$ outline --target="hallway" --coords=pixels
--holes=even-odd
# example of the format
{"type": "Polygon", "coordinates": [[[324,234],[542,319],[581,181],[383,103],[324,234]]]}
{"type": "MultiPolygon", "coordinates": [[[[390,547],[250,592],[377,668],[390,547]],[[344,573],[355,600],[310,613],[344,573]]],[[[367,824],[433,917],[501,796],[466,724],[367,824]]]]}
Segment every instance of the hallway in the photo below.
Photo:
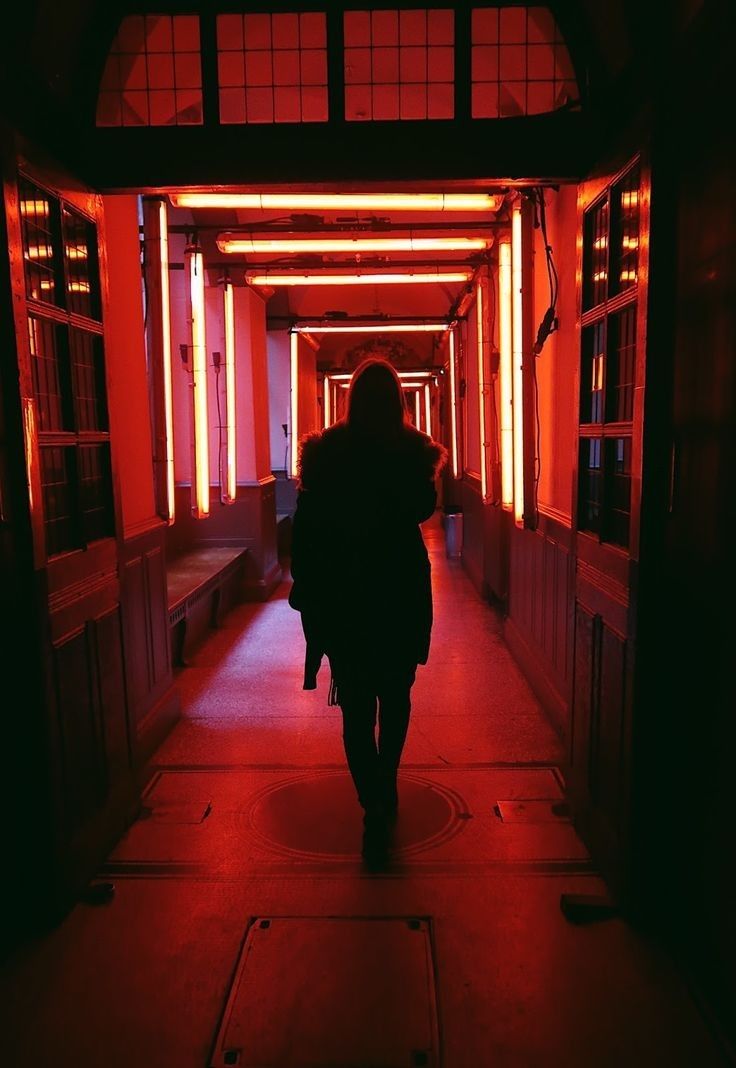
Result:
{"type": "Polygon", "coordinates": [[[383,874],[366,873],[360,863],[360,813],[344,768],[337,710],[326,706],[329,671],[323,666],[317,693],[301,691],[303,645],[298,616],[288,608],[286,581],[267,603],[237,606],[178,677],[184,716],[156,755],[141,814],[98,875],[116,886],[106,905],[79,904],[58,929],[6,965],[2,983],[4,1067],[189,1068],[228,1064],[262,1068],[381,1068],[422,1065],[450,1068],[679,1068],[724,1065],[688,991],[666,961],[618,918],[576,927],[560,912],[560,894],[596,894],[604,889],[561,804],[560,745],[502,640],[500,624],[455,561],[447,561],[438,522],[424,527],[433,566],[435,625],[429,664],[419,670],[401,781],[401,807],[393,866],[383,874]],[[227,1004],[243,945],[248,951],[236,1002],[227,1004]]]}

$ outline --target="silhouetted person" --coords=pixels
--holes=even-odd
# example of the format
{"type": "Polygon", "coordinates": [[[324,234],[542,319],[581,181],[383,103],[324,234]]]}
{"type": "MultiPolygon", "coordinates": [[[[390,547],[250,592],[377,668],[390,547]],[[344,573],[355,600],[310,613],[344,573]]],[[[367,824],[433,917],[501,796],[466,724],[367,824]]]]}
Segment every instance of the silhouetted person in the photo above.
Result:
{"type": "Polygon", "coordinates": [[[300,444],[298,499],[293,525],[291,570],[294,582],[288,603],[300,612],[307,644],[304,689],[313,689],[323,654],[328,656],[332,674],[329,704],[339,704],[343,717],[343,739],[349,769],[364,813],[364,856],[374,862],[382,859],[398,806],[397,773],[410,717],[410,694],[418,664],[427,662],[432,622],[432,603],[429,560],[419,525],[433,514],[436,506],[435,478],[446,459],[446,449],[409,424],[399,377],[387,361],[369,358],[354,373],[349,391],[346,418],[320,433],[306,436],[300,444]]]}

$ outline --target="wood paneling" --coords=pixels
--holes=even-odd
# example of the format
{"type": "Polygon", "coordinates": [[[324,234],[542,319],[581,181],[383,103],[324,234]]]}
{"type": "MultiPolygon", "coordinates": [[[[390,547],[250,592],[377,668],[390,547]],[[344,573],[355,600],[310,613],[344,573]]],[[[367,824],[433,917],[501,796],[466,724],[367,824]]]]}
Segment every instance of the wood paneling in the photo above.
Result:
{"type": "Polygon", "coordinates": [[[122,628],[120,611],[117,607],[94,620],[93,626],[96,660],[96,680],[99,704],[102,711],[101,722],[108,783],[117,781],[128,775],[132,765],[131,738],[129,728],[122,651],[122,628]]]}
{"type": "Polygon", "coordinates": [[[485,595],[484,578],[484,562],[483,549],[484,545],[483,506],[480,496],[480,481],[466,475],[460,484],[460,496],[463,515],[463,566],[469,577],[480,594],[485,595]]]}
{"type": "MultiPolygon", "coordinates": [[[[611,321],[611,315],[627,301],[637,311],[631,424],[600,423],[599,433],[631,433],[629,536],[626,549],[611,542],[604,522],[596,533],[578,530],[578,499],[574,500],[575,608],[575,648],[572,710],[570,791],[577,827],[587,842],[611,888],[625,908],[631,906],[633,859],[631,815],[634,784],[632,739],[634,674],[636,646],[641,482],[645,460],[643,446],[645,388],[647,384],[647,328],[650,236],[651,166],[648,147],[638,155],[639,181],[638,261],[636,286],[622,293],[606,290],[596,308],[584,310],[579,291],[578,324],[611,321]]],[[[582,229],[584,212],[629,170],[633,160],[610,162],[610,170],[579,186],[578,204],[582,229]]],[[[583,277],[583,241],[578,244],[578,274],[583,277]]],[[[612,228],[606,240],[611,240],[616,230],[612,228]]],[[[577,459],[574,480],[577,485],[577,459]]]]}
{"type": "Polygon", "coordinates": [[[616,889],[620,889],[625,875],[618,860],[628,849],[630,796],[630,733],[633,644],[622,634],[607,624],[603,616],[578,601],[576,609],[572,750],[572,769],[569,785],[576,810],[576,820],[581,831],[596,842],[603,865],[611,868],[609,875],[616,889]]]}
{"type": "Polygon", "coordinates": [[[52,646],[52,663],[55,703],[55,734],[59,739],[59,778],[63,788],[63,835],[68,838],[78,831],[105,802],[111,790],[131,774],[130,744],[123,670],[120,613],[116,606],[102,616],[86,620],[85,626],[52,646]]]}
{"type": "Polygon", "coordinates": [[[278,561],[275,477],[269,476],[258,482],[238,485],[236,502],[224,507],[213,506],[213,510],[206,520],[198,520],[192,517],[189,505],[189,487],[176,486],[176,523],[166,531],[167,552],[172,558],[200,547],[225,546],[249,548],[246,562],[245,597],[255,600],[264,600],[272,593],[282,576],[278,561]]]}
{"type": "Polygon", "coordinates": [[[569,708],[571,692],[571,624],[573,595],[570,527],[561,519],[541,512],[536,531],[514,527],[511,516],[506,512],[510,530],[510,556],[507,634],[512,648],[529,674],[529,678],[563,738],[568,736],[569,708]]]}
{"type": "Polygon", "coordinates": [[[60,778],[63,785],[64,809],[61,828],[64,838],[69,838],[84,825],[104,801],[106,790],[106,773],[102,721],[102,710],[96,697],[97,686],[92,635],[86,626],[53,647],[53,672],[56,701],[55,711],[61,746],[56,758],[60,761],[60,778]]]}
{"type": "Polygon", "coordinates": [[[135,766],[142,765],[178,716],[178,699],[174,691],[170,652],[165,567],[165,526],[157,520],[153,526],[123,543],[120,550],[121,602],[125,651],[125,679],[129,704],[129,717],[132,728],[131,744],[135,766]]]}
{"type": "Polygon", "coordinates": [[[574,594],[570,525],[564,516],[540,513],[537,530],[516,528],[510,513],[494,506],[481,504],[478,484],[466,476],[460,485],[464,524],[463,565],[480,595],[506,606],[505,636],[512,651],[562,738],[568,738],[572,677],[572,625],[574,594]]]}
{"type": "MultiPolygon", "coordinates": [[[[122,629],[119,604],[98,616],[89,611],[83,625],[50,645],[48,652],[49,697],[47,737],[49,741],[54,803],[48,814],[51,856],[47,860],[48,883],[41,908],[63,912],[71,905],[84,882],[89,879],[105,853],[129,824],[138,806],[138,788],[132,764],[123,660],[122,629]]],[[[94,606],[94,596],[88,606],[94,606]]]]}

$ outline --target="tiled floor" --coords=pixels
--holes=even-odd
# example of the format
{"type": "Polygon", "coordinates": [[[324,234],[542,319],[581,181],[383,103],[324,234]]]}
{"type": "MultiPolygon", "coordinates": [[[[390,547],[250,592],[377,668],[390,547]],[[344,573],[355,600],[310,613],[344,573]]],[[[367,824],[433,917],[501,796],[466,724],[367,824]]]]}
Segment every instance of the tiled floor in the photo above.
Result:
{"type": "Polygon", "coordinates": [[[288,608],[286,583],[268,603],[236,608],[179,677],[185,716],[158,753],[142,816],[113,851],[100,875],[115,882],[115,898],[105,907],[78,906],[55,933],[17,955],[0,986],[4,1068],[194,1068],[231,1063],[247,1068],[547,1068],[709,1068],[725,1064],[684,983],[661,953],[617,918],[586,926],[570,925],[560,911],[560,894],[605,890],[561,803],[560,744],[502,641],[498,621],[476,594],[457,563],[445,560],[439,530],[430,523],[426,535],[432,554],[437,619],[429,664],[419,671],[401,781],[401,811],[392,866],[378,875],[364,870],[359,855],[362,817],[344,768],[338,709],[326,707],[327,672],[323,670],[318,692],[301,691],[302,639],[298,616],[288,608]],[[225,1011],[235,975],[239,998],[225,1011]],[[230,1047],[217,1041],[223,1019],[230,1047]]]}

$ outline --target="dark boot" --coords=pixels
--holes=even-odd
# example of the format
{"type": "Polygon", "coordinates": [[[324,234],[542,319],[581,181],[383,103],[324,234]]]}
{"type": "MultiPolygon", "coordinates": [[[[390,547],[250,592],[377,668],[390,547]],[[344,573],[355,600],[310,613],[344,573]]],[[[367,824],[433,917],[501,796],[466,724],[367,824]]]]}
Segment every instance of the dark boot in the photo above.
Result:
{"type": "Polygon", "coordinates": [[[364,825],[362,849],[362,855],[368,867],[372,870],[381,870],[388,866],[391,840],[391,821],[382,806],[372,806],[366,810],[364,818],[364,825]]]}
{"type": "Polygon", "coordinates": [[[380,803],[385,812],[388,819],[394,822],[397,817],[399,800],[398,798],[397,775],[397,769],[382,767],[379,760],[378,787],[380,803]]]}

